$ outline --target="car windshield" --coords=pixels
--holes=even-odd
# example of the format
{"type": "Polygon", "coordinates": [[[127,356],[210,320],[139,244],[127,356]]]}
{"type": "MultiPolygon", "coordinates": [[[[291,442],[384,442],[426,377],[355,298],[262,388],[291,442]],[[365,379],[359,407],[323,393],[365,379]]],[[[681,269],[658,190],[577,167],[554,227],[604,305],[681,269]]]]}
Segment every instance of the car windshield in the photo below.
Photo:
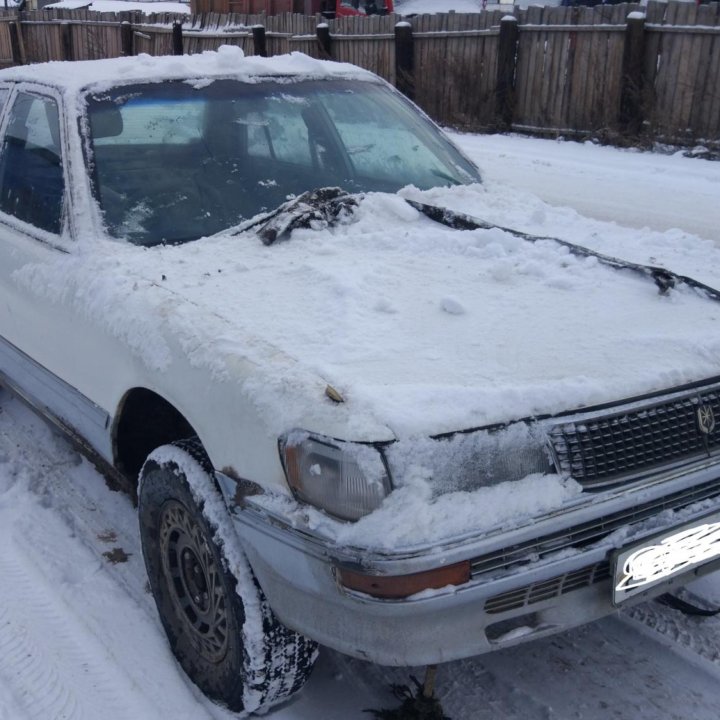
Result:
{"type": "Polygon", "coordinates": [[[248,82],[225,80],[195,82],[183,81],[130,85],[87,97],[94,189],[110,234],[143,245],[184,242],[217,233],[270,210],[309,189],[336,186],[350,192],[375,191],[394,192],[409,184],[424,190],[438,185],[463,184],[479,181],[478,171],[409,103],[381,83],[345,80],[285,81],[248,82]]]}

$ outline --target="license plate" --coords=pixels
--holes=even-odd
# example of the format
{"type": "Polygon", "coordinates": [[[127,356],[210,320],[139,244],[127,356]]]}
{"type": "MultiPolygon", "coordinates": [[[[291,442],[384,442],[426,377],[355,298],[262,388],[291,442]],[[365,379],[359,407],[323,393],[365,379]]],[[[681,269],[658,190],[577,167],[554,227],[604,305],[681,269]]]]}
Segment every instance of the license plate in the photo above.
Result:
{"type": "Polygon", "coordinates": [[[708,563],[720,557],[720,511],[686,524],[620,549],[615,555],[613,578],[613,604],[618,605],[633,597],[661,584],[668,584],[671,579],[708,563]]]}

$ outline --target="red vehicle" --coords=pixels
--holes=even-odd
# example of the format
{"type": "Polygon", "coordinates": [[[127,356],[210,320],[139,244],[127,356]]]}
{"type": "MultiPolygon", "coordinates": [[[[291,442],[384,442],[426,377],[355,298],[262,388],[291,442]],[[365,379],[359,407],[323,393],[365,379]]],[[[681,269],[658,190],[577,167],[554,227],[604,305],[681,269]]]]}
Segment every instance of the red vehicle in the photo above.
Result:
{"type": "Polygon", "coordinates": [[[332,13],[337,17],[357,15],[386,14],[393,12],[393,4],[392,0],[337,0],[334,2],[331,0],[322,4],[330,7],[322,8],[323,14],[332,13]]]}

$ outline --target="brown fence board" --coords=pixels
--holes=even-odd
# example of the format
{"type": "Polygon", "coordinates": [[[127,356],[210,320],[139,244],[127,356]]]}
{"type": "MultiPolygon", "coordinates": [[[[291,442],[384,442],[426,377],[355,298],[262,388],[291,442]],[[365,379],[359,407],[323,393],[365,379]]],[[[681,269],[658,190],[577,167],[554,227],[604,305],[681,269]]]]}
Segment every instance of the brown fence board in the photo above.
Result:
{"type": "MultiPolygon", "coordinates": [[[[683,34],[674,36],[676,51],[673,88],[673,98],[670,105],[671,111],[668,125],[682,130],[685,125],[684,117],[689,111],[692,100],[693,80],[690,75],[690,47],[694,39],[699,39],[697,35],[693,38],[690,34],[683,34]]],[[[685,3],[677,9],[676,24],[685,26],[694,24],[696,7],[693,3],[685,3]]]]}
{"type": "MultiPolygon", "coordinates": [[[[698,72],[692,106],[688,122],[691,128],[697,128],[701,139],[712,127],[717,121],[718,111],[712,117],[711,108],[714,92],[720,97],[720,79],[717,70],[720,66],[720,35],[706,33],[701,36],[696,61],[698,72]],[[716,85],[713,89],[713,79],[716,85]]],[[[720,5],[716,4],[713,6],[705,5],[697,7],[697,26],[716,27],[720,24],[720,5]]]]}
{"type": "MultiPolygon", "coordinates": [[[[713,134],[718,132],[717,127],[720,114],[720,73],[711,69],[720,67],[720,33],[707,37],[707,52],[702,54],[700,63],[705,62],[704,69],[704,75],[700,100],[696,105],[697,123],[692,125],[697,131],[700,138],[713,137],[713,134]]],[[[718,27],[720,23],[720,5],[715,4],[714,8],[709,6],[707,15],[703,14],[703,25],[718,27]]]]}
{"type": "MultiPolygon", "coordinates": [[[[551,33],[554,45],[548,75],[546,104],[549,121],[556,127],[562,127],[567,125],[567,119],[563,112],[563,99],[567,91],[567,75],[570,32],[551,33]]],[[[560,7],[551,9],[555,11],[547,19],[547,24],[567,24],[566,19],[569,15],[569,8],[560,7]]]]}
{"type": "Polygon", "coordinates": [[[495,81],[497,70],[497,30],[483,33],[462,31],[453,36],[444,36],[432,30],[415,38],[415,60],[416,74],[415,101],[438,122],[464,128],[471,127],[488,127],[494,122],[495,104],[495,81]]]}
{"type": "MultiPolygon", "coordinates": [[[[718,122],[717,120],[720,115],[720,74],[716,74],[712,83],[712,89],[709,94],[709,98],[707,116],[707,123],[704,127],[705,133],[699,136],[702,138],[716,138],[718,133],[717,126],[718,122]]],[[[713,57],[715,65],[720,64],[720,40],[717,36],[714,38],[713,53],[713,57]]]]}
{"type": "Polygon", "coordinates": [[[395,77],[395,48],[392,33],[380,33],[373,35],[365,35],[360,32],[362,28],[355,21],[359,18],[342,18],[343,21],[351,21],[336,25],[332,35],[332,51],[333,59],[358,65],[374,72],[389,81],[394,83],[395,77]]]}
{"type": "Polygon", "coordinates": [[[321,52],[315,35],[300,35],[296,36],[292,36],[289,40],[290,50],[292,52],[301,52],[314,58],[320,58],[321,52]]]}
{"type": "Polygon", "coordinates": [[[3,65],[12,64],[13,61],[9,22],[3,22],[0,17],[0,64],[3,65]]]}
{"type": "Polygon", "coordinates": [[[47,24],[35,23],[28,25],[23,24],[23,39],[27,57],[32,58],[37,62],[43,62],[63,59],[60,49],[60,26],[47,24]]]}
{"type": "MultiPolygon", "coordinates": [[[[596,126],[597,107],[599,100],[602,96],[602,89],[601,84],[604,76],[602,54],[604,39],[601,32],[595,32],[582,36],[584,40],[587,36],[588,48],[588,75],[586,79],[587,92],[585,105],[580,127],[592,132],[596,126]]],[[[590,24],[595,25],[601,24],[600,14],[594,11],[590,15],[589,20],[590,24]]]]}
{"type": "MultiPolygon", "coordinates": [[[[532,98],[537,96],[533,87],[535,81],[541,74],[537,71],[542,68],[542,59],[540,55],[538,46],[539,40],[537,34],[522,32],[520,36],[520,42],[518,48],[518,61],[516,71],[516,122],[521,125],[534,125],[534,118],[531,111],[533,104],[532,98]]],[[[522,31],[524,25],[538,24],[541,18],[541,8],[532,5],[524,14],[524,21],[520,28],[522,31]]]]}
{"type": "MultiPolygon", "coordinates": [[[[671,123],[680,128],[690,128],[690,119],[694,106],[701,101],[702,88],[701,53],[703,46],[703,41],[707,36],[703,34],[687,33],[683,38],[681,49],[681,62],[678,71],[679,98],[676,98],[676,113],[671,123]]],[[[697,25],[698,7],[694,4],[690,4],[686,24],[691,25],[697,25]]],[[[706,55],[702,60],[704,63],[706,55]]]]}

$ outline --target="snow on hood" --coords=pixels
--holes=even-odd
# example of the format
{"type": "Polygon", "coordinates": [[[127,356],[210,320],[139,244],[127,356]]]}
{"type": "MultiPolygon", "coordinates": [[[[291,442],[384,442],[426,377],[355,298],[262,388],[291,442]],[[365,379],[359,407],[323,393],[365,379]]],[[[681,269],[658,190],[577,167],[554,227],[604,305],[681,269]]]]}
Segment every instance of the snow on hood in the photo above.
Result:
{"type": "MultiPolygon", "coordinates": [[[[49,265],[22,268],[16,276],[36,291],[73,304],[124,339],[147,365],[161,370],[171,361],[166,336],[175,336],[193,364],[225,377],[238,356],[261,371],[283,357],[281,381],[267,386],[255,378],[245,384],[273,432],[306,426],[307,399],[293,403],[292,392],[313,376],[339,390],[354,421],[346,440],[363,436],[363,418],[384,424],[398,437],[431,435],[612,401],[718,374],[720,351],[720,305],[681,286],[662,297],[653,283],[630,272],[609,269],[592,258],[577,258],[553,242],[531,244],[498,230],[455,231],[428,220],[397,195],[369,194],[346,224],[321,230],[295,230],[290,239],[266,248],[253,232],[213,237],[175,247],[141,248],[106,239],[49,265]]],[[[481,185],[413,195],[432,199],[460,197],[466,210],[471,200],[478,213],[495,199],[481,185]]]]}

